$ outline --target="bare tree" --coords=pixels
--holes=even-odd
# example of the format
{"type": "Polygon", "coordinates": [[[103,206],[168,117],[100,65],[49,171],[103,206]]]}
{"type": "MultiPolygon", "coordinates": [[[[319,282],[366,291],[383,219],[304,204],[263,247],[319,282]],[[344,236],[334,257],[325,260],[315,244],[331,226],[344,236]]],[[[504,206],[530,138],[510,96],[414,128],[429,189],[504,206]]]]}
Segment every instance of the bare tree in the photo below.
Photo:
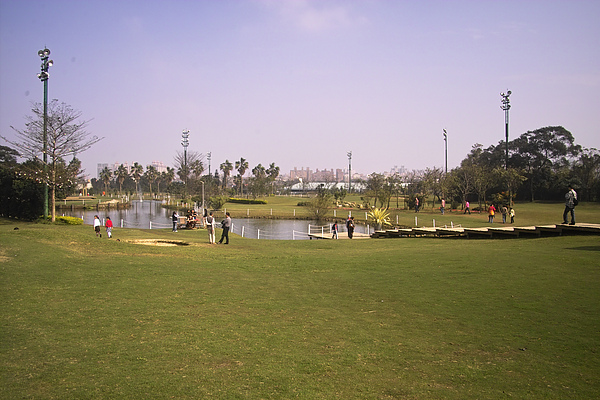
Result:
{"type": "MultiPolygon", "coordinates": [[[[55,194],[57,178],[58,165],[65,157],[83,152],[102,139],[91,135],[85,130],[90,120],[80,121],[81,113],[65,103],[59,103],[58,99],[53,99],[47,106],[47,155],[49,159],[48,170],[49,174],[43,178],[48,184],[51,190],[51,219],[55,222],[55,194]]],[[[33,115],[26,116],[25,129],[18,129],[12,126],[11,127],[16,133],[19,141],[12,141],[3,136],[0,136],[9,143],[17,148],[24,157],[35,158],[43,156],[44,148],[44,112],[42,103],[34,103],[32,109],[33,115]]]]}

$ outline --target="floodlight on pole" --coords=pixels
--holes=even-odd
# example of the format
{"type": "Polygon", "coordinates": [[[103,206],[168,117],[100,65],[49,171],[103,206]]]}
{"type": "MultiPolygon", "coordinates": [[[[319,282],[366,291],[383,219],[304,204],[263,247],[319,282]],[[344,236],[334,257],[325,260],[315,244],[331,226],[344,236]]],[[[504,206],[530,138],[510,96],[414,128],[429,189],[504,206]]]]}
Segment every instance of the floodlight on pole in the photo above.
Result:
{"type": "Polygon", "coordinates": [[[351,175],[352,177],[351,169],[352,151],[349,151],[347,154],[349,166],[348,171],[348,193],[352,192],[351,191],[351,175]]]}
{"type": "Polygon", "coordinates": [[[48,149],[47,128],[47,122],[48,118],[47,114],[48,94],[48,83],[49,75],[48,71],[49,67],[53,65],[53,61],[49,60],[50,50],[46,48],[39,50],[38,54],[42,61],[41,67],[41,71],[37,76],[42,81],[44,86],[43,109],[43,157],[44,179],[44,201],[43,212],[44,220],[47,220],[48,216],[48,174],[47,153],[48,149]]]}
{"type": "Polygon", "coordinates": [[[189,130],[185,129],[182,133],[182,141],[181,143],[184,149],[184,170],[185,180],[186,194],[187,192],[188,175],[187,160],[187,148],[189,145],[189,130]]]}
{"type": "Polygon", "coordinates": [[[448,164],[447,160],[448,156],[447,137],[447,133],[446,129],[443,129],[443,133],[445,145],[445,172],[447,175],[448,164]]]}
{"type": "Polygon", "coordinates": [[[509,115],[510,105],[509,96],[513,93],[509,90],[505,93],[500,94],[502,98],[501,102],[502,102],[501,108],[505,113],[505,169],[508,169],[508,148],[509,126],[509,115]]]}

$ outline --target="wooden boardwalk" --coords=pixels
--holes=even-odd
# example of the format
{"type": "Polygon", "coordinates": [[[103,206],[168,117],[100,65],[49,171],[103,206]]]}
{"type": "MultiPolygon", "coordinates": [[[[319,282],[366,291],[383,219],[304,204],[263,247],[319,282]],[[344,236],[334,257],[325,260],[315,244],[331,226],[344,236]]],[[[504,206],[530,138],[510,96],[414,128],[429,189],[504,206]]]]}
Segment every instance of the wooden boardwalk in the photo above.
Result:
{"type": "MultiPolygon", "coordinates": [[[[333,240],[332,235],[332,233],[327,233],[323,234],[320,233],[316,234],[308,234],[309,239],[320,239],[333,240]]],[[[363,233],[356,233],[356,231],[353,235],[353,239],[368,239],[372,237],[373,236],[363,233]]],[[[347,235],[347,232],[342,232],[338,233],[338,239],[340,240],[345,239],[349,239],[347,235]]]]}
{"type": "Polygon", "coordinates": [[[396,238],[419,237],[454,237],[477,238],[507,238],[530,237],[555,236],[582,234],[591,234],[600,235],[600,224],[579,223],[574,225],[564,225],[566,224],[514,227],[505,225],[475,228],[466,228],[458,227],[450,228],[444,227],[436,228],[430,227],[397,229],[374,232],[371,236],[373,238],[396,238]]]}

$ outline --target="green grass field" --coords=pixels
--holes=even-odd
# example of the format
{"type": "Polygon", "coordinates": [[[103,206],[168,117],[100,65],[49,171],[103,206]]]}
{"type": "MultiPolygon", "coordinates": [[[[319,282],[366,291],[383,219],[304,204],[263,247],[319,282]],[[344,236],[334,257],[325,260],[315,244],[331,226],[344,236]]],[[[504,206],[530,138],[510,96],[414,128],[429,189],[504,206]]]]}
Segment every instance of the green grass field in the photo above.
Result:
{"type": "MultiPolygon", "coordinates": [[[[96,238],[90,226],[65,226],[0,220],[0,264],[2,292],[1,372],[0,398],[73,399],[115,398],[124,399],[168,398],[199,399],[505,399],[588,399],[600,397],[600,236],[572,236],[530,239],[483,240],[414,238],[350,241],[260,241],[233,236],[230,245],[208,245],[205,231],[133,230],[114,229],[114,239],[96,238]],[[132,244],[131,239],[185,240],[188,246],[164,247],[132,244]]],[[[559,204],[518,207],[518,222],[557,223],[563,214],[559,204]]],[[[579,222],[598,222],[598,205],[585,205],[577,209],[579,222]]],[[[409,221],[415,214],[406,212],[409,221]]]]}

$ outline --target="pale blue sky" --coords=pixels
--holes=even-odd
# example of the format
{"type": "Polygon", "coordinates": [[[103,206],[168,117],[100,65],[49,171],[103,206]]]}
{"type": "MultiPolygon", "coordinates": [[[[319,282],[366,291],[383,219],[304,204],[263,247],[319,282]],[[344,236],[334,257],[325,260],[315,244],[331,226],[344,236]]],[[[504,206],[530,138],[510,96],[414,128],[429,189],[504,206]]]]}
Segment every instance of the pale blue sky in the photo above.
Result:
{"type": "Polygon", "coordinates": [[[458,165],[476,142],[488,147],[504,138],[504,118],[499,93],[511,89],[510,139],[543,126],[563,125],[583,147],[600,147],[600,1],[373,1],[298,0],[150,1],[0,0],[0,134],[14,138],[10,125],[22,128],[33,101],[42,102],[43,86],[36,76],[41,66],[37,51],[47,45],[55,64],[50,70],[49,97],[68,103],[92,120],[88,131],[105,139],[80,156],[90,176],[94,177],[97,162],[139,162],[146,166],[156,159],[172,166],[176,151],[181,151],[181,131],[190,129],[190,150],[212,154],[212,171],[223,161],[246,158],[251,166],[275,162],[285,174],[294,167],[347,168],[347,151],[353,151],[353,170],[366,174],[385,171],[396,165],[412,169],[444,166],[443,128],[449,133],[449,169],[458,165]]]}

